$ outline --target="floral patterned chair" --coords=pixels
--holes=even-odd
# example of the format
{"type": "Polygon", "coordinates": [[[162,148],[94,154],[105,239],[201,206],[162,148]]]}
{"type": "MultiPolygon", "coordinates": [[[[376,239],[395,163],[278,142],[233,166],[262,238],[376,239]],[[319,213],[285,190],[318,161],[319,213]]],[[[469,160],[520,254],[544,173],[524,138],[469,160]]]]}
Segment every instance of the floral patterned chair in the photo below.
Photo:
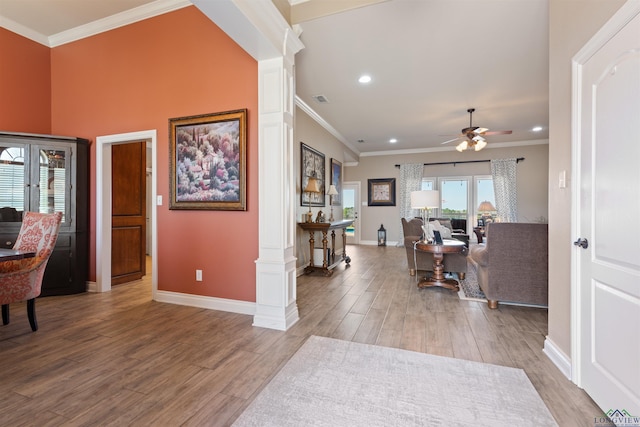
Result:
{"type": "Polygon", "coordinates": [[[14,261],[0,262],[0,303],[2,307],[2,318],[4,326],[9,323],[9,304],[26,300],[28,316],[32,330],[36,331],[38,327],[35,312],[35,298],[41,294],[42,281],[47,263],[56,243],[62,217],[62,213],[45,214],[26,211],[19,234],[13,249],[31,251],[36,253],[35,257],[14,261]]]}

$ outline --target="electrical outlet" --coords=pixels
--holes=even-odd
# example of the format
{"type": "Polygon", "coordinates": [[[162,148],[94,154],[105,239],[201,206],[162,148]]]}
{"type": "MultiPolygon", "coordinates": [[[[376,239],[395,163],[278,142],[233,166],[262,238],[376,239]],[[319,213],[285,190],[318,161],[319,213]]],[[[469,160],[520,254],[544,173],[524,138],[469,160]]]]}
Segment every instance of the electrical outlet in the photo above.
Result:
{"type": "Polygon", "coordinates": [[[202,281],[202,270],[196,270],[196,281],[202,281]]]}

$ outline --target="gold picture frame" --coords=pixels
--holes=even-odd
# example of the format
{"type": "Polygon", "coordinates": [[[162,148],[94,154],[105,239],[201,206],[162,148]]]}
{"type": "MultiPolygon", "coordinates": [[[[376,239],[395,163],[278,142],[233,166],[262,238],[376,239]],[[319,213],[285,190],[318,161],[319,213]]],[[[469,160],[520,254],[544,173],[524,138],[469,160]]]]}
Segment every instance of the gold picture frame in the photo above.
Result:
{"type": "Polygon", "coordinates": [[[246,211],[246,142],[247,109],[169,119],[170,210],[231,210],[246,211]]]}

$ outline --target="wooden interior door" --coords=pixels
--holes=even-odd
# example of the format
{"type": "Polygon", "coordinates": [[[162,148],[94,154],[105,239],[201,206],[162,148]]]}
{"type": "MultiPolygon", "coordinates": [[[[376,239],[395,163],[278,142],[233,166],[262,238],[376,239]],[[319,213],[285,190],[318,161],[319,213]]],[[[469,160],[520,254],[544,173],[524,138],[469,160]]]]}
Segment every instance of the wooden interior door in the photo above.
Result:
{"type": "Polygon", "coordinates": [[[112,255],[112,286],[140,279],[146,274],[146,166],[146,143],[142,142],[112,145],[112,255]]]}

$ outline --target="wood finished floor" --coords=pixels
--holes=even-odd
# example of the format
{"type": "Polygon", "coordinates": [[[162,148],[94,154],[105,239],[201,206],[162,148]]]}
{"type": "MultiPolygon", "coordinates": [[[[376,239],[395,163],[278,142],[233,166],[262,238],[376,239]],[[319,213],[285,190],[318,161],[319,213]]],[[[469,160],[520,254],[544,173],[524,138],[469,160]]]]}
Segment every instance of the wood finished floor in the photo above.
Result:
{"type": "Polygon", "coordinates": [[[40,329],[35,334],[30,331],[24,303],[11,305],[11,324],[0,327],[0,426],[93,426],[97,425],[176,426],[229,425],[310,335],[316,335],[496,364],[524,369],[560,426],[594,426],[593,419],[602,412],[588,396],[565,378],[541,351],[547,330],[547,311],[541,309],[505,306],[490,311],[484,303],[460,300],[454,292],[437,288],[418,290],[414,279],[407,274],[405,249],[392,247],[357,246],[347,248],[352,260],[351,267],[339,266],[332,277],[304,276],[298,278],[298,302],[300,321],[286,332],[251,327],[251,316],[159,303],[151,300],[151,285],[148,279],[116,287],[109,293],[40,298],[36,305],[40,329]]]}

